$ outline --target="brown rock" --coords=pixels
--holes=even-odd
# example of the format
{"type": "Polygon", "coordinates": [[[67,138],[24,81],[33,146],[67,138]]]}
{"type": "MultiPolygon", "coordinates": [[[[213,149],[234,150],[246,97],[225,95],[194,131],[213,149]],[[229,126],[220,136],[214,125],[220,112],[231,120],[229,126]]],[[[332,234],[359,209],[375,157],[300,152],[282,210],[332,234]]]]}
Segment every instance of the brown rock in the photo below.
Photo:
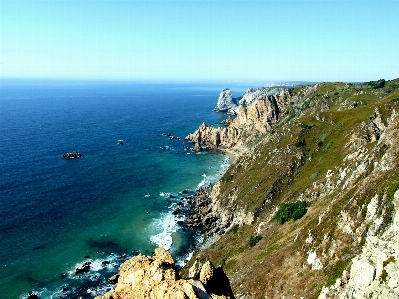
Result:
{"type": "Polygon", "coordinates": [[[200,281],[194,280],[188,280],[180,279],[173,259],[169,252],[162,248],[156,248],[154,257],[145,256],[141,254],[121,264],[118,282],[114,291],[101,296],[96,297],[96,299],[128,299],[132,298],[139,299],[152,299],[156,298],[163,299],[206,299],[211,298],[200,281]]]}

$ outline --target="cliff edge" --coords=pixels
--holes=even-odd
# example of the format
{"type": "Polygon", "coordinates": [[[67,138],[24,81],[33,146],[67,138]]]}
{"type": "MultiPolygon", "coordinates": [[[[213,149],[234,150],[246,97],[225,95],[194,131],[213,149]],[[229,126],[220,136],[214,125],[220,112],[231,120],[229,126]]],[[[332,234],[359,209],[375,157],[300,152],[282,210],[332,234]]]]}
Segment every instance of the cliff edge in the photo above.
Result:
{"type": "Polygon", "coordinates": [[[206,242],[178,274],[172,258],[164,249],[157,249],[154,257],[137,256],[121,265],[119,282],[114,291],[97,299],[152,298],[234,298],[246,299],[267,298],[346,299],[371,298],[399,298],[399,79],[371,81],[362,84],[326,83],[299,87],[272,95],[266,95],[240,107],[236,118],[226,128],[212,128],[204,124],[186,138],[198,145],[236,151],[240,155],[215,185],[202,189],[192,201],[191,213],[187,218],[187,226],[205,233],[206,242]]]}
{"type": "Polygon", "coordinates": [[[265,96],[240,107],[236,118],[227,128],[211,128],[204,124],[186,138],[194,142],[221,149],[229,149],[240,153],[239,157],[229,168],[221,179],[197,205],[194,220],[195,225],[209,234],[207,247],[197,253],[181,271],[182,278],[208,261],[225,270],[236,298],[254,299],[259,298],[399,298],[399,223],[399,79],[387,81],[381,79],[360,84],[334,83],[329,82],[295,88],[287,92],[265,96]]]}

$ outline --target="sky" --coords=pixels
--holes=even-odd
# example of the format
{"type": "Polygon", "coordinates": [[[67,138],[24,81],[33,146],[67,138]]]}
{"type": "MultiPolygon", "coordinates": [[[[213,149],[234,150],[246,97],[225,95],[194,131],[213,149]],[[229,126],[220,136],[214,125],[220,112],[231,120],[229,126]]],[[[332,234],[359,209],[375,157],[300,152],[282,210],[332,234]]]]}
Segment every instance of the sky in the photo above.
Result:
{"type": "Polygon", "coordinates": [[[355,82],[399,78],[399,0],[246,0],[239,1],[209,0],[148,0],[144,1],[96,0],[43,1],[39,0],[0,0],[0,77],[57,78],[73,78],[139,80],[211,81],[220,80],[249,81],[253,80],[310,81],[334,81],[355,82]]]}

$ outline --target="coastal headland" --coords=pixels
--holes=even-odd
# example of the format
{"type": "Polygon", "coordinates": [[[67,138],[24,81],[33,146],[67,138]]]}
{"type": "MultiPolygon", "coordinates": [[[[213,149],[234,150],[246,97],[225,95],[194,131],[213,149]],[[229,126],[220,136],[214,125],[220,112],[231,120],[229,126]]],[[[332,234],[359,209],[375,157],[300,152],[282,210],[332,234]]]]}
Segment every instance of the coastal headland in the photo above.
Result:
{"type": "MultiPolygon", "coordinates": [[[[360,84],[340,83],[324,83],[280,89],[276,93],[268,94],[252,88],[253,100],[231,108],[237,114],[228,126],[216,128],[204,124],[185,138],[196,144],[195,148],[211,148],[233,153],[238,157],[216,184],[203,188],[192,198],[189,216],[185,219],[188,227],[203,232],[206,240],[179,273],[162,274],[154,268],[160,255],[168,255],[159,249],[154,257],[139,257],[146,263],[152,274],[166,289],[154,286],[153,290],[163,290],[160,296],[145,290],[139,298],[224,298],[194,283],[188,282],[196,295],[177,291],[172,295],[176,283],[182,286],[192,279],[197,280],[206,285],[201,279],[202,270],[211,264],[227,275],[231,290],[222,296],[240,298],[398,298],[399,294],[399,117],[399,79],[388,81],[381,79],[360,84]],[[169,282],[172,276],[173,286],[169,282]]],[[[147,280],[147,270],[130,271],[122,265],[120,273],[128,277],[120,282],[114,292],[98,298],[130,298],[121,290],[143,284],[152,285],[152,280],[147,280]]],[[[169,258],[164,270],[169,272],[172,262],[169,258]]],[[[225,89],[219,98],[232,97],[225,89]]]]}

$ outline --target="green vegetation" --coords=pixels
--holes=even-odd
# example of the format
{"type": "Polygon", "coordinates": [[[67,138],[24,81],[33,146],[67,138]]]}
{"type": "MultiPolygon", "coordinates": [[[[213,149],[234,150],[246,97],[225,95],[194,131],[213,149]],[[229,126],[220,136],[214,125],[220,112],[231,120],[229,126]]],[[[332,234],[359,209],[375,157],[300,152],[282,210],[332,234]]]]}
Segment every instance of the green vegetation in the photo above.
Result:
{"type": "Polygon", "coordinates": [[[297,220],[301,218],[307,213],[307,209],[310,205],[310,203],[305,201],[297,201],[293,203],[284,203],[279,205],[279,208],[276,214],[273,218],[273,220],[275,220],[281,224],[283,224],[288,221],[292,219],[297,220]]]}
{"type": "MultiPolygon", "coordinates": [[[[352,258],[361,252],[365,239],[367,207],[373,197],[378,196],[377,216],[383,220],[378,233],[383,233],[393,221],[395,206],[393,202],[395,192],[399,189],[398,150],[393,147],[397,143],[385,141],[386,135],[374,135],[376,112],[386,127],[392,128],[392,112],[399,108],[399,79],[389,81],[381,80],[360,84],[332,83],[322,83],[313,88],[299,87],[295,88],[288,107],[271,130],[251,141],[249,154],[242,155],[227,171],[221,181],[218,198],[220,206],[237,214],[243,212],[253,214],[254,221],[250,224],[234,225],[217,241],[217,245],[211,246],[196,255],[204,260],[210,260],[216,265],[222,265],[226,273],[232,280],[233,291],[251,294],[256,298],[261,298],[266,294],[288,295],[289,289],[283,282],[289,281],[290,288],[295,288],[296,294],[311,299],[316,299],[323,286],[332,285],[350,265],[352,258]],[[351,175],[358,164],[363,162],[361,157],[354,155],[360,149],[370,162],[365,171],[358,178],[351,175]],[[321,270],[314,272],[305,260],[311,251],[316,252],[323,265],[321,270]],[[355,239],[338,227],[343,217],[350,217],[352,230],[360,235],[355,239]],[[381,159],[385,159],[393,153],[394,160],[389,160],[391,170],[381,172],[381,159]],[[334,258],[325,258],[322,253],[334,250],[334,258]],[[269,217],[277,210],[272,222],[269,217]],[[352,182],[348,184],[347,178],[352,178],[352,182]]],[[[388,264],[395,261],[388,258],[384,263],[381,276],[376,278],[383,282],[388,279],[388,264]]],[[[188,263],[187,270],[193,265],[188,263]]],[[[252,136],[247,130],[246,136],[252,136]]]]}
{"type": "Polygon", "coordinates": [[[249,241],[249,245],[251,248],[255,246],[262,238],[263,240],[263,236],[258,235],[256,236],[252,236],[251,234],[249,241]]]}
{"type": "Polygon", "coordinates": [[[332,145],[333,143],[331,140],[326,146],[324,150],[324,152],[328,152],[328,151],[332,145]]]}
{"type": "Polygon", "coordinates": [[[236,234],[239,228],[239,226],[240,225],[236,224],[234,225],[229,229],[228,233],[232,233],[236,234]]]}
{"type": "Polygon", "coordinates": [[[334,266],[328,273],[327,282],[326,281],[326,286],[330,286],[334,284],[335,283],[337,279],[341,277],[343,272],[346,268],[348,264],[348,261],[339,260],[334,266]]]}
{"type": "Polygon", "coordinates": [[[395,258],[392,256],[391,255],[388,259],[383,262],[383,269],[381,275],[379,279],[382,282],[386,282],[388,274],[386,270],[385,269],[385,268],[389,263],[394,262],[395,262],[395,258]]]}
{"type": "Polygon", "coordinates": [[[321,171],[319,170],[318,170],[309,177],[314,180],[315,179],[317,178],[321,171]]]}
{"type": "Polygon", "coordinates": [[[301,147],[305,145],[306,144],[304,140],[299,140],[301,141],[297,141],[295,144],[296,147],[301,147]]]}
{"type": "Polygon", "coordinates": [[[226,176],[225,181],[225,183],[229,183],[231,180],[232,182],[233,176],[234,178],[233,174],[228,174],[230,175],[226,176]]]}
{"type": "Polygon", "coordinates": [[[386,81],[383,79],[381,79],[377,81],[371,81],[366,83],[366,85],[367,85],[375,89],[382,88],[385,86],[386,81]]]}

